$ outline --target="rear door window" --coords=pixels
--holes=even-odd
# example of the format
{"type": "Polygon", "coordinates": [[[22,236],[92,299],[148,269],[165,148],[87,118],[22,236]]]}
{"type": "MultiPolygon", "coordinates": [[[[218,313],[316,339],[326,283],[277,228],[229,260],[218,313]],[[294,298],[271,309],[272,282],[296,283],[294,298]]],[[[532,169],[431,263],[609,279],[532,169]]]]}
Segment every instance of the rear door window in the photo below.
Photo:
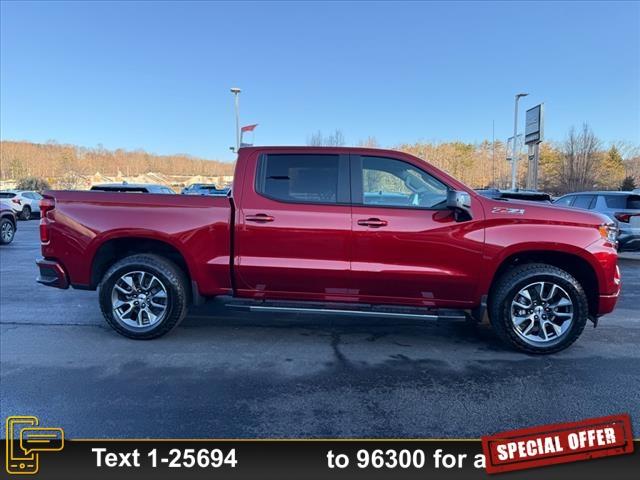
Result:
{"type": "Polygon", "coordinates": [[[0,198],[12,198],[16,196],[16,194],[11,192],[0,192],[0,198]]]}
{"type": "Polygon", "coordinates": [[[593,208],[595,204],[595,195],[577,195],[573,207],[587,209],[593,208]]]}
{"type": "Polygon", "coordinates": [[[339,184],[340,156],[327,154],[268,154],[261,157],[256,178],[256,191],[264,196],[280,201],[298,203],[331,204],[339,203],[339,184]]]}

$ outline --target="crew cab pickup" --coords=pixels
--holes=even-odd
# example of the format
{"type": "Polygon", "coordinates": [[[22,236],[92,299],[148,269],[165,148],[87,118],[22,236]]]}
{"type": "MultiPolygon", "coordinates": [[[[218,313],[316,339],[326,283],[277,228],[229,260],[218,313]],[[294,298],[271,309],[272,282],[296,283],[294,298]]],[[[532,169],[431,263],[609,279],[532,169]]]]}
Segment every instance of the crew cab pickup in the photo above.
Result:
{"type": "Polygon", "coordinates": [[[489,319],[497,335],[512,346],[530,353],[554,353],[574,343],[588,321],[613,311],[620,289],[614,225],[600,214],[533,202],[486,198],[425,161],[402,152],[363,148],[303,147],[252,147],[239,149],[232,190],[228,196],[198,196],[76,191],[48,191],[42,200],[40,233],[43,258],[37,261],[40,283],[54,287],[99,290],[99,304],[106,321],[120,334],[137,339],[160,337],[178,325],[191,305],[222,295],[229,306],[254,311],[291,312],[320,312],[343,315],[425,319],[489,319]]]}

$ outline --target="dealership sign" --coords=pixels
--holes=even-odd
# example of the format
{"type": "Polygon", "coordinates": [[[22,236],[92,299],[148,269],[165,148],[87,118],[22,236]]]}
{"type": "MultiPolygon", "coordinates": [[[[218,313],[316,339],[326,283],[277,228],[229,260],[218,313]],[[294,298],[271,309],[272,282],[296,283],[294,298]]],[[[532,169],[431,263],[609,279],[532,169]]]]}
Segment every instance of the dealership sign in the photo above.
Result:
{"type": "Polygon", "coordinates": [[[527,145],[541,142],[543,137],[543,104],[540,104],[526,111],[525,141],[526,146],[527,145]]]}

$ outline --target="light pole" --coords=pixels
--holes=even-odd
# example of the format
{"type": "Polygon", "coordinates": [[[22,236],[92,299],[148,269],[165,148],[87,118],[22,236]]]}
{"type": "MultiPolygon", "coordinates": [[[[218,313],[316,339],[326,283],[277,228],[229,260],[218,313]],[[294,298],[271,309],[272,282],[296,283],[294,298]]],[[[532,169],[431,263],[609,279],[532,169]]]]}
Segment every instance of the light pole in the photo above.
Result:
{"type": "Polygon", "coordinates": [[[512,183],[511,187],[513,191],[516,189],[517,175],[517,139],[518,117],[518,103],[520,98],[528,95],[528,93],[519,93],[515,95],[515,102],[514,125],[513,143],[512,160],[512,183]]]}
{"type": "Polygon", "coordinates": [[[239,109],[239,95],[242,89],[233,86],[230,90],[234,95],[235,103],[235,109],[236,131],[236,153],[240,147],[240,132],[239,109]]]}

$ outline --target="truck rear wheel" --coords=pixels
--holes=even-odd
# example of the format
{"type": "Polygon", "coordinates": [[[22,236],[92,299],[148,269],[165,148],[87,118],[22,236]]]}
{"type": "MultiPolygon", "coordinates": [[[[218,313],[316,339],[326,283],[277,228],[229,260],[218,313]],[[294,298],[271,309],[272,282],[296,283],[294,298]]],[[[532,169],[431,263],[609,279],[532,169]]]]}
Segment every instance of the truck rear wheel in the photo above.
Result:
{"type": "Polygon", "coordinates": [[[518,266],[508,271],[497,280],[489,300],[489,315],[492,326],[499,337],[508,344],[524,352],[536,354],[546,354],[558,352],[570,346],[581,334],[588,318],[588,299],[580,283],[569,273],[552,265],[532,263],[518,266]]]}
{"type": "Polygon", "coordinates": [[[119,333],[127,337],[137,339],[150,339],[162,336],[177,326],[186,315],[188,304],[187,279],[183,271],[172,262],[160,256],[149,254],[137,254],[122,259],[112,266],[105,274],[100,285],[99,292],[100,307],[108,324],[119,333]]]}

